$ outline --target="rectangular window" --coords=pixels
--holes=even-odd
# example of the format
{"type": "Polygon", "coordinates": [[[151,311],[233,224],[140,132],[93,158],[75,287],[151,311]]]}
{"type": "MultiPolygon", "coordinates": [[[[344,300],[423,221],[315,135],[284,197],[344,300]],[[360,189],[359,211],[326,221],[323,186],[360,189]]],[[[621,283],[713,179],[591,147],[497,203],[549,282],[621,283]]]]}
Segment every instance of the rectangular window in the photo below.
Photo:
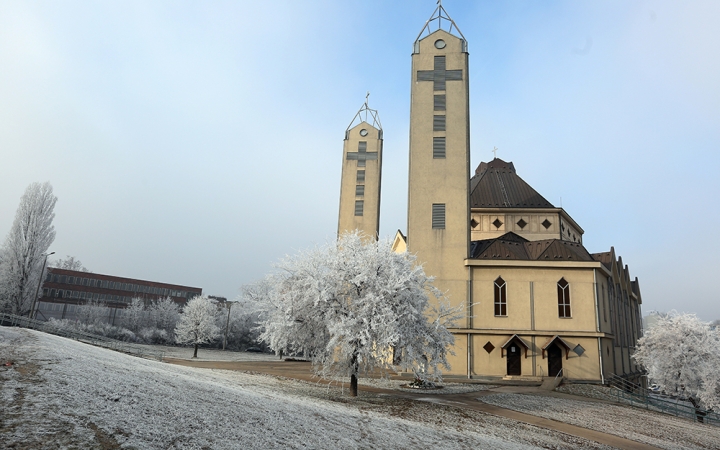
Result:
{"type": "Polygon", "coordinates": [[[88,284],[88,280],[87,278],[83,278],[82,280],[82,284],[83,286],[87,286],[88,284]]]}
{"type": "Polygon", "coordinates": [[[446,116],[444,115],[434,115],[433,118],[433,131],[446,131],[446,116]]]}
{"type": "Polygon", "coordinates": [[[108,287],[108,281],[104,280],[101,283],[101,287],[107,289],[108,287]]]}
{"type": "Polygon", "coordinates": [[[61,277],[60,275],[60,283],[65,284],[66,282],[66,276],[62,275],[61,277]]]}
{"type": "Polygon", "coordinates": [[[367,151],[367,142],[365,141],[360,141],[358,144],[358,152],[359,152],[363,153],[367,151]]]}
{"type": "Polygon", "coordinates": [[[357,162],[357,166],[360,167],[366,167],[366,160],[358,160],[357,162]]]}
{"type": "Polygon", "coordinates": [[[363,216],[363,212],[364,202],[363,200],[357,200],[355,203],[355,211],[354,215],[357,216],[363,216]]]}
{"type": "Polygon", "coordinates": [[[446,204],[432,204],[432,229],[445,229],[445,214],[446,204]]]}
{"type": "Polygon", "coordinates": [[[357,177],[356,181],[359,183],[361,182],[365,182],[365,170],[358,170],[357,173],[357,177]]]}
{"type": "Polygon", "coordinates": [[[433,159],[444,159],[446,156],[446,137],[433,137],[433,159]]]}
{"type": "Polygon", "coordinates": [[[569,284],[564,278],[560,278],[562,279],[557,283],[558,299],[558,307],[559,317],[564,318],[571,318],[570,297],[570,293],[569,284]]]}
{"type": "Polygon", "coordinates": [[[43,297],[47,297],[49,292],[48,289],[49,288],[43,288],[43,297]]]}
{"type": "Polygon", "coordinates": [[[446,95],[444,94],[437,94],[435,95],[434,96],[434,111],[445,111],[446,109],[446,95]]]}
{"type": "Polygon", "coordinates": [[[74,284],[74,278],[73,276],[69,276],[68,279],[68,284],[74,284]]]}
{"type": "Polygon", "coordinates": [[[365,186],[366,185],[356,185],[356,196],[364,196],[365,186]]]}
{"type": "Polygon", "coordinates": [[[500,277],[494,281],[494,316],[507,316],[507,285],[505,281],[500,277]]]}

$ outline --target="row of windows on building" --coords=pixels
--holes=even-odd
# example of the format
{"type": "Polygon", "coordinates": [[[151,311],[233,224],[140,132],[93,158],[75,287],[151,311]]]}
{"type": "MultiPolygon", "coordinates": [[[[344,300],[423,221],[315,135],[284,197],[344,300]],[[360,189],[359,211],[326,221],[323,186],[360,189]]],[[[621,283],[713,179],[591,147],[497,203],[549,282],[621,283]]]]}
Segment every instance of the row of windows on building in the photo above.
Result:
{"type": "MultiPolygon", "coordinates": [[[[570,291],[570,286],[563,276],[557,283],[558,317],[563,318],[571,318],[570,291]]],[[[494,283],[494,316],[507,316],[507,284],[502,277],[498,277],[494,283]]]]}
{"type": "MultiPolygon", "coordinates": [[[[64,303],[38,302],[38,309],[42,311],[49,312],[63,312],[70,315],[78,313],[86,305],[78,304],[79,305],[64,303]]],[[[126,314],[125,308],[115,308],[107,306],[108,311],[108,315],[119,316],[126,314]]]]}
{"type": "Polygon", "coordinates": [[[56,298],[73,299],[77,300],[111,302],[126,303],[128,304],[132,302],[132,297],[108,294],[94,293],[92,292],[78,291],[48,288],[43,288],[43,297],[56,298]]]}
{"type": "Polygon", "coordinates": [[[190,298],[199,294],[185,291],[141,285],[90,278],[61,275],[48,273],[45,281],[61,284],[65,284],[78,285],[90,287],[117,290],[166,296],[190,298]]]}

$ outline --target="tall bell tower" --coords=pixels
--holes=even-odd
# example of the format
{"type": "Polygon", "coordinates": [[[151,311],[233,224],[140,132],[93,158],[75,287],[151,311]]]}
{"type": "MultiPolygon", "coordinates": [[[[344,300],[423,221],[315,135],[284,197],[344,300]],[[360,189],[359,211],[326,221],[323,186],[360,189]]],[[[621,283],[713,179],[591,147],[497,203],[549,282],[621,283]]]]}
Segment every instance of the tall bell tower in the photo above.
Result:
{"type": "Polygon", "coordinates": [[[468,278],[464,260],[468,257],[470,237],[469,218],[469,175],[470,171],[469,136],[469,94],[467,41],[440,3],[414,42],[412,60],[407,244],[409,252],[415,253],[427,274],[436,277],[434,285],[446,294],[452,305],[465,304],[468,294],[468,278]]]}
{"type": "Polygon", "coordinates": [[[379,234],[379,224],[383,135],[382,128],[377,111],[369,108],[367,99],[346,130],[343,149],[340,204],[339,211],[338,236],[344,232],[358,230],[362,231],[368,239],[377,239],[379,234]]]}

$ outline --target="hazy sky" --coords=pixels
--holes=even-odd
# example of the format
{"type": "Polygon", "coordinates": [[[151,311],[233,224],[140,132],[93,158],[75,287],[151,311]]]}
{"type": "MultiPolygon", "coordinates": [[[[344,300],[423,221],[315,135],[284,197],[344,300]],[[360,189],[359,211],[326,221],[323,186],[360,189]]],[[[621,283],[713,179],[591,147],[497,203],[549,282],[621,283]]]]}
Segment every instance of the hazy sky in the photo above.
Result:
{"type": "MultiPolygon", "coordinates": [[[[23,190],[33,181],[51,181],[58,199],[55,223],[57,237],[50,251],[77,257],[93,272],[202,287],[205,293],[235,298],[241,285],[262,277],[281,256],[330,240],[336,232],[344,131],[370,91],[370,106],[379,110],[385,136],[380,234],[389,236],[406,225],[410,66],[411,45],[435,7],[435,1],[165,1],[0,1],[0,238],[8,233],[23,190]]],[[[519,175],[555,205],[562,205],[585,230],[584,244],[591,253],[615,249],[641,283],[644,315],[651,310],[696,312],[705,321],[720,318],[716,279],[720,272],[720,243],[713,237],[720,223],[717,188],[720,165],[720,1],[473,1],[445,0],[444,5],[470,43],[471,167],[492,158],[492,147],[499,147],[498,157],[515,163],[519,175]]]]}

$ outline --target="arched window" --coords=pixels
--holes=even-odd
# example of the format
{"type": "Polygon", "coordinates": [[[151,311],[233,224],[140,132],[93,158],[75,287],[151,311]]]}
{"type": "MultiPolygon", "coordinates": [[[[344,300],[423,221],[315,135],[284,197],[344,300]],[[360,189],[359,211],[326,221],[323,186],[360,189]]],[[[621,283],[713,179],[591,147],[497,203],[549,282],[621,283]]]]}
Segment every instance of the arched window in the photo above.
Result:
{"type": "Polygon", "coordinates": [[[499,276],[494,283],[494,308],[495,316],[507,316],[507,286],[505,281],[499,276]]]}
{"type": "Polygon", "coordinates": [[[570,299],[570,294],[569,283],[563,278],[557,282],[558,298],[558,303],[559,317],[564,318],[571,318],[570,299]]]}

